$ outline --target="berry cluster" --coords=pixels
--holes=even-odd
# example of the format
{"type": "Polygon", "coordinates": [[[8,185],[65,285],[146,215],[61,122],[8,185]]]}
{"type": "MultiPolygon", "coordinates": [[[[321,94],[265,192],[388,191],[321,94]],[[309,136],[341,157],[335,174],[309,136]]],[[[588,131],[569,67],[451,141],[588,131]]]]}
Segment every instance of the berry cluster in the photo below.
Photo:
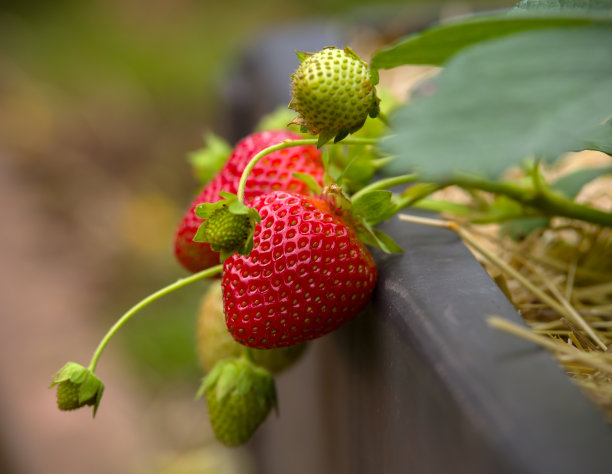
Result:
{"type": "Polygon", "coordinates": [[[201,392],[207,399],[211,424],[218,439],[226,445],[235,445],[245,442],[274,406],[276,398],[264,390],[273,390],[272,377],[267,370],[290,365],[302,354],[305,342],[331,332],[359,314],[368,302],[377,278],[377,269],[371,254],[359,238],[351,217],[343,210],[330,207],[324,195],[317,195],[302,181],[294,177],[296,172],[309,175],[319,188],[323,186],[324,169],[320,152],[313,146],[300,146],[270,153],[253,167],[246,182],[244,196],[248,208],[256,211],[256,219],[250,219],[244,210],[233,213],[231,208],[239,203],[228,192],[237,192],[239,178],[250,160],[263,149],[300,136],[281,131],[269,131],[250,135],[238,143],[225,166],[195,199],[178,228],[175,247],[178,260],[188,269],[197,270],[224,260],[220,291],[213,286],[202,303],[197,341],[203,365],[209,370],[201,392]],[[234,380],[236,389],[220,393],[215,387],[219,380],[234,380]],[[243,380],[260,380],[238,396],[237,391],[243,380]],[[210,198],[212,191],[222,196],[225,200],[217,201],[210,198]],[[246,357],[240,357],[241,345],[249,348],[246,357]],[[249,221],[254,224],[249,237],[249,221]],[[242,246],[249,251],[237,251],[242,246]],[[265,393],[255,393],[257,387],[265,393]]]}
{"type": "MultiPolygon", "coordinates": [[[[302,65],[292,77],[294,98],[289,106],[300,114],[295,120],[305,133],[318,134],[319,139],[308,139],[287,130],[269,130],[251,134],[237,144],[221,169],[193,200],[176,229],[174,248],[177,261],[194,274],[155,293],[124,314],[102,341],[88,368],[70,362],[53,378],[53,385],[58,385],[58,406],[65,411],[92,405],[97,409],[104,386],[93,373],[100,353],[114,332],[135,312],[158,297],[192,282],[222,272],[222,280],[212,280],[200,306],[197,330],[197,349],[206,374],[200,392],[207,400],[211,424],[217,438],[231,447],[246,442],[276,404],[276,391],[272,374],[288,368],[302,355],[308,341],[330,333],[358,315],[368,303],[377,280],[377,270],[374,260],[364,243],[394,250],[391,239],[370,227],[371,217],[379,218],[389,206],[389,193],[378,191],[369,199],[363,191],[353,204],[330,175],[330,153],[324,157],[319,149],[332,138],[338,141],[361,128],[368,116],[378,115],[378,100],[374,87],[376,83],[365,64],[349,49],[327,48],[316,54],[297,53],[302,65]]],[[[346,170],[350,164],[334,163],[341,168],[352,193],[360,179],[346,170]]],[[[360,170],[371,169],[363,164],[369,160],[368,155],[348,159],[360,170]]]]}

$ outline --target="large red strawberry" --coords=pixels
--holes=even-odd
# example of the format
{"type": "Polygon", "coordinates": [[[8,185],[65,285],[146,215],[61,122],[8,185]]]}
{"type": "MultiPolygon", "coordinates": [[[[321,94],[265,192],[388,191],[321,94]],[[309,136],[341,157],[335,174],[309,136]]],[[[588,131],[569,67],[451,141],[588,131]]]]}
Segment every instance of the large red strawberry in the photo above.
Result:
{"type": "MultiPolygon", "coordinates": [[[[247,164],[259,151],[286,140],[302,138],[293,132],[281,130],[252,133],[238,143],[226,164],[212,181],[204,187],[193,201],[179,224],[175,236],[174,248],[176,257],[185,268],[193,272],[199,271],[219,263],[219,253],[211,250],[209,243],[194,242],[193,238],[203,221],[195,215],[194,210],[200,203],[220,201],[219,192],[224,191],[236,194],[241,175],[247,164]]],[[[321,185],[324,171],[320,153],[314,146],[300,146],[277,151],[270,154],[257,163],[250,174],[246,184],[245,195],[246,203],[261,194],[276,190],[283,190],[305,194],[309,193],[307,185],[291,175],[297,172],[311,175],[321,185]]]]}
{"type": "Polygon", "coordinates": [[[327,201],[321,198],[279,191],[256,197],[249,205],[258,211],[262,222],[256,225],[254,235],[254,248],[248,256],[235,254],[225,260],[222,282],[226,323],[230,332],[238,342],[254,348],[274,348],[288,346],[319,337],[334,330],[359,314],[369,300],[377,279],[377,270],[373,258],[346,220],[328,207],[327,201]]]}

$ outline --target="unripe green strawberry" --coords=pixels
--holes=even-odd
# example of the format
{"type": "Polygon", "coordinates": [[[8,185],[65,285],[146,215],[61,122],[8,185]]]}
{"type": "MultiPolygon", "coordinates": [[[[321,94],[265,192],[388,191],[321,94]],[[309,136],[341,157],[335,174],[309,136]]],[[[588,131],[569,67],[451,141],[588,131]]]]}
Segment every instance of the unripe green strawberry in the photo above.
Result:
{"type": "Polygon", "coordinates": [[[98,377],[88,368],[73,362],[68,362],[57,372],[53,378],[50,388],[57,386],[57,405],[60,410],[74,410],[86,406],[93,406],[93,414],[96,414],[104,389],[104,385],[98,377]]]}
{"type": "Polygon", "coordinates": [[[229,211],[227,205],[215,210],[211,215],[202,225],[202,233],[205,241],[209,243],[213,251],[230,250],[238,248],[242,245],[249,235],[251,228],[250,218],[246,215],[240,215],[234,214],[229,211]]]}
{"type": "Polygon", "coordinates": [[[57,391],[57,405],[60,410],[68,411],[77,409],[87,405],[92,406],[96,403],[96,394],[94,393],[89,399],[79,402],[80,385],[67,380],[58,384],[57,391]]]}
{"type": "Polygon", "coordinates": [[[220,442],[228,446],[236,446],[246,443],[265,419],[273,407],[276,407],[276,392],[273,378],[265,369],[258,367],[245,358],[222,360],[215,367],[206,377],[200,390],[200,394],[204,393],[207,402],[210,422],[216,437],[220,442]]]}
{"type": "Polygon", "coordinates": [[[236,194],[220,191],[221,200],[214,203],[200,203],[195,209],[196,216],[204,220],[193,238],[194,242],[205,242],[210,244],[210,248],[219,253],[221,261],[236,252],[243,254],[248,254],[252,247],[252,235],[255,223],[260,221],[260,217],[257,212],[238,201],[236,194]]]}
{"type": "Polygon", "coordinates": [[[360,129],[368,116],[375,117],[379,114],[379,99],[376,94],[375,86],[377,82],[376,76],[370,73],[367,65],[348,46],[343,50],[332,47],[328,47],[314,54],[297,53],[301,63],[296,72],[291,76],[293,97],[288,107],[299,113],[299,117],[292,122],[301,126],[313,135],[319,134],[319,147],[333,138],[338,141],[360,129]]]}
{"type": "MultiPolygon", "coordinates": [[[[196,347],[198,358],[203,369],[208,372],[222,359],[239,357],[244,352],[244,346],[235,341],[227,329],[223,309],[222,291],[220,279],[211,282],[201,301],[198,313],[196,328],[196,347]]],[[[307,345],[305,343],[278,349],[261,350],[252,348],[251,355],[252,359],[255,364],[264,368],[274,374],[279,373],[293,365],[303,354],[307,345]]]]}

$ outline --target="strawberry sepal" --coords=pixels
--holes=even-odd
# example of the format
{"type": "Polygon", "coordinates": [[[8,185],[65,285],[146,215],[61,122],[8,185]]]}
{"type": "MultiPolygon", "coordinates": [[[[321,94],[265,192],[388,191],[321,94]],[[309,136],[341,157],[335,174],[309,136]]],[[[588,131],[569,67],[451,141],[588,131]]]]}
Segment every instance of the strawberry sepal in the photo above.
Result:
{"type": "Polygon", "coordinates": [[[228,446],[236,446],[246,443],[251,437],[259,426],[266,418],[271,410],[277,406],[277,398],[274,380],[271,374],[266,370],[253,364],[246,356],[238,358],[220,360],[204,379],[199,391],[198,396],[205,396],[208,406],[210,422],[216,437],[220,442],[228,446]]]}
{"type": "Polygon", "coordinates": [[[104,385],[98,377],[89,369],[81,365],[74,362],[67,362],[54,376],[50,388],[57,386],[57,404],[59,409],[64,411],[73,410],[86,406],[93,406],[93,416],[95,417],[104,389],[104,385]]]}
{"type": "Polygon", "coordinates": [[[223,199],[214,203],[201,203],[195,209],[195,214],[204,221],[199,227],[193,239],[196,242],[208,242],[212,250],[220,253],[220,260],[223,261],[236,252],[246,256],[253,249],[253,234],[255,226],[261,219],[257,211],[240,202],[235,194],[220,191],[220,195],[223,199]]]}

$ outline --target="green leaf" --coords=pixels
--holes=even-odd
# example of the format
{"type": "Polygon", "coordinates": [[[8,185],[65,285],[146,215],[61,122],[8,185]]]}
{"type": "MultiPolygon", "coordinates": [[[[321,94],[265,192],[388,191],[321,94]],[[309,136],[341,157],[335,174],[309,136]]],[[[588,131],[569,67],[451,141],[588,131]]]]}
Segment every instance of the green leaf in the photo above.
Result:
{"type": "Polygon", "coordinates": [[[380,167],[376,161],[376,157],[372,148],[370,147],[354,146],[348,156],[357,154],[344,168],[335,181],[345,189],[347,193],[352,194],[370,183],[379,167],[380,167]],[[361,155],[359,149],[363,150],[361,155]]]}
{"type": "Polygon", "coordinates": [[[198,218],[202,219],[208,219],[213,212],[219,207],[214,203],[202,203],[197,205],[194,212],[198,218]]]}
{"type": "Polygon", "coordinates": [[[105,388],[103,383],[101,382],[100,381],[100,386],[97,392],[96,400],[93,409],[93,417],[95,418],[96,415],[99,408],[99,407],[103,393],[105,388]]]}
{"type": "Polygon", "coordinates": [[[379,243],[381,249],[387,253],[402,253],[403,249],[398,245],[395,242],[391,237],[378,229],[374,228],[373,231],[379,243]]]}
{"type": "Polygon", "coordinates": [[[70,377],[70,381],[76,384],[82,384],[91,374],[91,372],[87,369],[83,367],[81,370],[76,369],[78,370],[73,371],[70,377]]]}
{"type": "Polygon", "coordinates": [[[222,372],[226,360],[221,360],[216,362],[214,366],[206,375],[202,380],[202,382],[196,394],[196,398],[201,398],[207,390],[215,386],[222,372]]]}
{"type": "Polygon", "coordinates": [[[64,381],[69,380],[73,381],[73,377],[78,380],[84,379],[90,371],[86,368],[80,364],[73,362],[68,362],[54,375],[50,388],[64,381]]]}
{"type": "Polygon", "coordinates": [[[402,248],[397,245],[390,236],[377,229],[372,227],[363,221],[357,228],[358,235],[361,241],[366,244],[380,249],[384,252],[389,254],[392,253],[401,253],[403,252],[402,248]]]}
{"type": "Polygon", "coordinates": [[[585,136],[584,143],[584,148],[586,149],[600,151],[609,155],[612,156],[612,120],[608,120],[607,122],[593,129],[592,133],[585,136]]]}
{"type": "Polygon", "coordinates": [[[192,166],[197,177],[202,184],[208,183],[217,173],[223,166],[232,152],[231,146],[222,138],[211,132],[206,132],[204,139],[206,145],[205,147],[189,154],[188,159],[192,166]]]}
{"type": "Polygon", "coordinates": [[[259,121],[255,128],[255,131],[261,131],[283,129],[289,129],[296,132],[300,131],[300,127],[296,125],[289,125],[297,116],[298,114],[292,110],[288,109],[287,106],[280,106],[272,112],[263,116],[259,121]]]}
{"type": "Polygon", "coordinates": [[[513,12],[517,11],[522,12],[548,12],[552,11],[569,12],[581,11],[594,12],[600,11],[605,12],[609,12],[612,7],[612,0],[521,0],[512,10],[513,12]]]}
{"type": "Polygon", "coordinates": [[[309,189],[313,194],[317,195],[321,195],[322,190],[319,184],[312,175],[304,173],[299,173],[297,172],[292,174],[292,176],[306,184],[309,189]]]}
{"type": "Polygon", "coordinates": [[[549,225],[550,219],[543,217],[539,217],[529,217],[513,220],[505,223],[501,228],[502,233],[509,236],[514,240],[519,240],[523,239],[532,232],[538,229],[543,228],[549,225]]]}
{"type": "Polygon", "coordinates": [[[241,215],[248,215],[250,210],[250,208],[245,205],[245,204],[238,201],[234,201],[229,204],[228,209],[232,214],[241,215]]]}
{"type": "Polygon", "coordinates": [[[335,132],[325,131],[324,131],[319,134],[317,143],[317,147],[318,149],[322,147],[330,141],[336,134],[335,132]]]}
{"type": "Polygon", "coordinates": [[[195,242],[207,242],[208,238],[206,227],[203,223],[198,228],[192,240],[195,242]]]}
{"type": "Polygon", "coordinates": [[[418,99],[398,111],[392,118],[393,135],[388,135],[382,142],[383,150],[397,157],[388,167],[395,175],[418,171],[424,180],[445,180],[455,172],[465,172],[478,175],[497,176],[508,167],[519,164],[527,157],[536,156],[550,161],[565,152],[579,150],[584,138],[612,113],[612,28],[584,27],[580,28],[531,31],[483,43],[468,49],[455,56],[436,80],[437,93],[418,99]]]}
{"type": "Polygon", "coordinates": [[[573,198],[578,194],[584,185],[601,176],[612,172],[612,166],[604,166],[595,168],[581,169],[569,174],[562,176],[551,184],[554,189],[560,191],[568,197],[573,198]]]}
{"type": "Polygon", "coordinates": [[[565,27],[596,24],[601,23],[610,23],[610,19],[586,17],[573,18],[565,16],[553,16],[549,17],[535,16],[500,15],[492,16],[488,15],[481,17],[477,16],[467,20],[456,20],[441,24],[419,33],[406,37],[391,45],[383,48],[374,54],[372,60],[372,68],[381,69],[387,69],[410,64],[418,64],[440,66],[459,51],[474,44],[496,38],[524,31],[545,28],[565,27]]]}
{"type": "Polygon", "coordinates": [[[376,220],[380,215],[384,215],[391,206],[392,191],[383,190],[376,190],[360,195],[352,201],[353,209],[353,214],[361,216],[367,221],[376,220]]]}
{"type": "Polygon", "coordinates": [[[217,379],[215,388],[217,401],[221,402],[229,393],[235,389],[239,371],[234,360],[230,361],[225,361],[218,379],[217,379]]]}
{"type": "Polygon", "coordinates": [[[94,374],[90,373],[89,375],[82,384],[79,390],[79,402],[81,403],[93,397],[102,387],[102,383],[94,374]]]}
{"type": "Polygon", "coordinates": [[[224,191],[223,190],[219,192],[219,196],[223,198],[225,200],[231,202],[236,201],[238,200],[237,195],[226,191],[224,191]]]}
{"type": "Polygon", "coordinates": [[[314,53],[299,51],[296,50],[295,53],[297,57],[299,62],[301,63],[306,59],[314,53]]]}
{"type": "Polygon", "coordinates": [[[222,199],[213,203],[202,203],[196,206],[194,211],[197,217],[204,219],[208,219],[214,211],[228,205],[231,207],[230,211],[236,214],[245,214],[246,212],[241,211],[243,205],[238,202],[237,195],[224,191],[220,191],[219,195],[222,199]],[[232,207],[236,203],[236,207],[232,208],[232,207]],[[237,212],[232,211],[236,208],[237,212]]]}

